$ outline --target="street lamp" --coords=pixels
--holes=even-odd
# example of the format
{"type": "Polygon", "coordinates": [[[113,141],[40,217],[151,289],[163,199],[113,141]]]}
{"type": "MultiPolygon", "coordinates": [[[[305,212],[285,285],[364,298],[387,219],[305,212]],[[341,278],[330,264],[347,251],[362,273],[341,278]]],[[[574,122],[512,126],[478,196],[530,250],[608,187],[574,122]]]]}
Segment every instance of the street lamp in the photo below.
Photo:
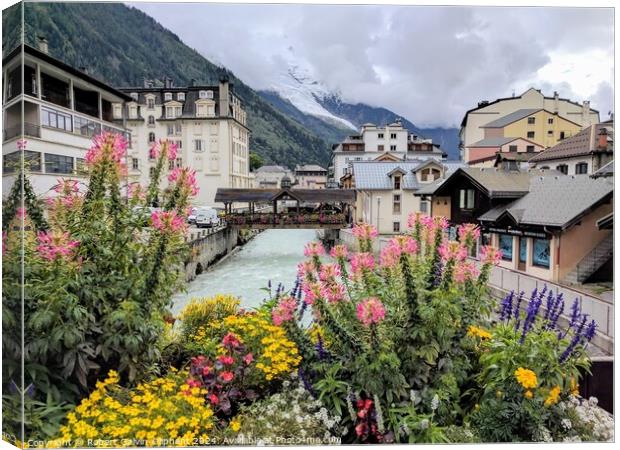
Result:
{"type": "Polygon", "coordinates": [[[380,234],[380,212],[381,198],[379,195],[377,198],[377,230],[380,234]]]}

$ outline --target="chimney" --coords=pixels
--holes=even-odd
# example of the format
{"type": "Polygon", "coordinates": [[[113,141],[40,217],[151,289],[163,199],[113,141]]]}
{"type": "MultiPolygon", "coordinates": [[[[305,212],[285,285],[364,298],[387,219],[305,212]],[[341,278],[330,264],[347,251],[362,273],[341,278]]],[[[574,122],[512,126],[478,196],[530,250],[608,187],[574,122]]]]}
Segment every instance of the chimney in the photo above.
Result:
{"type": "Polygon", "coordinates": [[[190,87],[194,87],[196,82],[196,79],[194,78],[193,77],[190,81],[190,87]]]}
{"type": "Polygon", "coordinates": [[[48,53],[48,43],[47,39],[43,36],[39,36],[38,35],[37,40],[38,49],[42,52],[46,54],[48,53]]]}
{"type": "Polygon", "coordinates": [[[591,124],[590,117],[590,102],[586,100],[587,101],[583,101],[582,110],[582,126],[587,126],[591,124]]]}
{"type": "Polygon", "coordinates": [[[554,110],[553,112],[557,114],[559,113],[559,95],[557,91],[554,91],[554,110]]]}
{"type": "Polygon", "coordinates": [[[172,81],[169,77],[165,77],[164,80],[164,86],[167,90],[168,89],[172,87],[172,81]]]}
{"type": "Polygon", "coordinates": [[[608,145],[607,138],[607,132],[606,128],[601,128],[599,132],[598,139],[598,149],[601,150],[607,150],[607,143],[608,145]]]}
{"type": "Polygon", "coordinates": [[[219,86],[219,117],[229,117],[229,78],[227,75],[223,75],[220,79],[219,86]]]}

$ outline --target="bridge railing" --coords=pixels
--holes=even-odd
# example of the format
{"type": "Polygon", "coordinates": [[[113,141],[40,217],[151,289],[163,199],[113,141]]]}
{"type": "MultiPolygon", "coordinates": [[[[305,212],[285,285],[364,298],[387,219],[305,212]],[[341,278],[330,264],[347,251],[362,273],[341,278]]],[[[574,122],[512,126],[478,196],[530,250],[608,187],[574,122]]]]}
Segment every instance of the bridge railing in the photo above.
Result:
{"type": "Polygon", "coordinates": [[[346,216],[341,213],[324,212],[316,213],[297,213],[293,212],[276,214],[272,213],[250,213],[244,212],[240,213],[225,214],[224,218],[227,223],[233,226],[270,225],[346,225],[347,221],[346,216]]]}

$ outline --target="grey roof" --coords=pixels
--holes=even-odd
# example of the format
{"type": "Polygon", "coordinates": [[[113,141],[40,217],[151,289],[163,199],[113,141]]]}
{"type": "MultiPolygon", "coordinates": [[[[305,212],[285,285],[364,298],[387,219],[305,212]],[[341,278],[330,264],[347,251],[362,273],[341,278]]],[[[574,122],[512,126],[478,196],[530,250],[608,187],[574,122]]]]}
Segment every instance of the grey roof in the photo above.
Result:
{"type": "Polygon", "coordinates": [[[488,123],[481,128],[502,128],[509,124],[522,119],[535,113],[541,110],[541,107],[536,109],[521,109],[488,123]]]}
{"type": "Polygon", "coordinates": [[[290,169],[277,165],[266,165],[259,168],[258,168],[253,172],[258,173],[273,173],[288,172],[291,170],[290,169]]]}
{"type": "Polygon", "coordinates": [[[519,138],[511,137],[492,137],[490,138],[485,138],[481,140],[469,145],[469,147],[499,147],[519,138]]]}
{"type": "Polygon", "coordinates": [[[297,165],[295,169],[296,172],[325,172],[328,171],[324,168],[318,165],[314,164],[307,164],[305,165],[297,165]]]}
{"type": "MultiPolygon", "coordinates": [[[[390,177],[388,174],[399,168],[404,172],[401,187],[406,190],[416,190],[427,185],[423,184],[419,184],[413,171],[419,166],[428,162],[425,160],[410,160],[408,161],[361,161],[352,163],[356,189],[361,190],[393,190],[393,185],[390,177]]],[[[448,161],[434,160],[439,164],[444,166],[447,174],[464,165],[459,161],[448,161]]]]}
{"type": "Polygon", "coordinates": [[[591,173],[591,177],[595,178],[602,177],[614,176],[614,162],[613,160],[611,161],[600,168],[592,174],[591,173]]]}
{"type": "Polygon", "coordinates": [[[592,208],[613,194],[613,181],[607,178],[594,179],[587,175],[575,175],[573,176],[538,176],[532,178],[529,193],[522,197],[506,205],[495,207],[479,217],[478,220],[488,222],[494,222],[505,214],[509,215],[517,225],[533,225],[566,228],[592,208]]]}

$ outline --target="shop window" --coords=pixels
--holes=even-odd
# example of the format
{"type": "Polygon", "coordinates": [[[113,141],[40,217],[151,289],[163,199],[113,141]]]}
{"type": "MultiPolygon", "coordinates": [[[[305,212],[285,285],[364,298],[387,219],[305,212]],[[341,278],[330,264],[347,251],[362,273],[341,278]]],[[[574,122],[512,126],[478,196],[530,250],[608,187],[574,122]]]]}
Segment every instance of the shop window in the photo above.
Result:
{"type": "Polygon", "coordinates": [[[534,266],[540,267],[548,269],[550,266],[550,241],[547,239],[533,239],[533,257],[532,262],[534,266]]]}
{"type": "Polygon", "coordinates": [[[506,261],[512,261],[513,257],[513,238],[511,235],[499,234],[499,247],[502,252],[502,259],[506,261]]]}

